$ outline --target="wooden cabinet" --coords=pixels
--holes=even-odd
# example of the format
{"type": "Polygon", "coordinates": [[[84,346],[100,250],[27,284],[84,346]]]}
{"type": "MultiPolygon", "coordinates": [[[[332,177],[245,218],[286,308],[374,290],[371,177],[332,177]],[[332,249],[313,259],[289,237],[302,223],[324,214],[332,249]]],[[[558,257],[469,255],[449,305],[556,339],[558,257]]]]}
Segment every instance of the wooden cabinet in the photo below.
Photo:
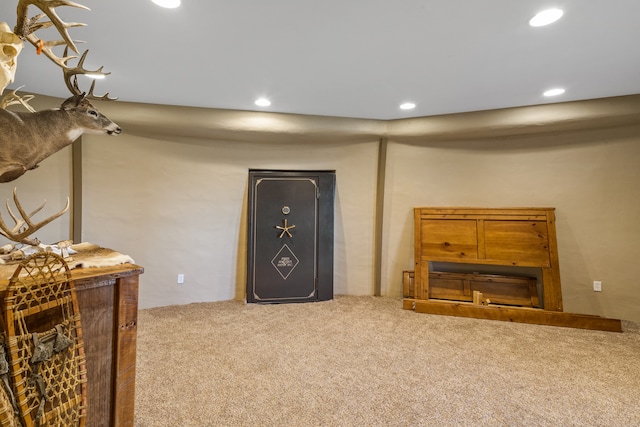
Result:
{"type": "MultiPolygon", "coordinates": [[[[621,332],[621,320],[583,314],[564,313],[563,309],[555,224],[555,208],[460,208],[448,207],[440,208],[422,207],[414,209],[415,221],[415,270],[413,276],[408,272],[404,272],[405,296],[403,307],[417,312],[539,324],[621,332]],[[532,290],[527,294],[517,290],[500,295],[498,291],[509,285],[508,281],[498,284],[496,279],[463,275],[457,279],[429,271],[430,262],[439,262],[501,266],[534,267],[541,269],[542,285],[542,307],[537,309],[538,301],[532,290]],[[468,301],[467,294],[476,289],[487,289],[492,298],[507,304],[527,305],[518,307],[496,304],[474,304],[468,301]],[[430,280],[439,281],[431,293],[430,280]],[[518,303],[528,298],[531,304],[518,303]]],[[[531,284],[520,285],[521,290],[531,289],[531,284]]]]}
{"type": "Polygon", "coordinates": [[[445,262],[507,266],[538,267],[542,269],[543,287],[543,306],[545,310],[562,311],[562,299],[555,227],[555,217],[554,208],[504,208],[500,209],[478,208],[415,208],[415,273],[417,281],[415,298],[424,298],[429,295],[429,262],[445,262]]]}
{"type": "MultiPolygon", "coordinates": [[[[135,373],[138,299],[138,277],[143,271],[142,267],[128,263],[113,267],[72,269],[71,274],[75,285],[81,317],[87,369],[87,426],[96,427],[132,427],[134,422],[135,373]]],[[[8,278],[1,278],[0,283],[0,296],[5,292],[8,282],[8,278]]]]}

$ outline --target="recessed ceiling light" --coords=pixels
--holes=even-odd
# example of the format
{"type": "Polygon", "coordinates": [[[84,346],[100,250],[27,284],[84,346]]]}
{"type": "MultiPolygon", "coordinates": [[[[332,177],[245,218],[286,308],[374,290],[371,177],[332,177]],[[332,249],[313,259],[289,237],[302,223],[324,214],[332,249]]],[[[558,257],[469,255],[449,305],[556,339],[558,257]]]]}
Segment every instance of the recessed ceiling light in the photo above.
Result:
{"type": "Polygon", "coordinates": [[[565,91],[565,89],[561,88],[555,88],[546,91],[542,94],[546,97],[548,97],[557,96],[563,94],[565,91]]]}
{"type": "Polygon", "coordinates": [[[415,108],[416,106],[416,104],[411,102],[407,102],[400,105],[400,109],[405,110],[410,110],[415,108]]]}
{"type": "Polygon", "coordinates": [[[559,9],[548,9],[543,11],[542,11],[535,15],[529,22],[530,25],[535,27],[548,25],[556,21],[562,17],[563,11],[559,9]]]}
{"type": "Polygon", "coordinates": [[[95,79],[102,79],[106,78],[106,74],[94,73],[87,73],[84,75],[88,78],[95,79]]]}
{"type": "Polygon", "coordinates": [[[176,8],[180,6],[181,2],[180,0],[152,0],[153,2],[154,3],[162,7],[167,8],[176,8]]]}
{"type": "Polygon", "coordinates": [[[255,101],[255,105],[263,107],[266,107],[271,105],[271,103],[268,99],[264,98],[260,98],[255,101]]]}

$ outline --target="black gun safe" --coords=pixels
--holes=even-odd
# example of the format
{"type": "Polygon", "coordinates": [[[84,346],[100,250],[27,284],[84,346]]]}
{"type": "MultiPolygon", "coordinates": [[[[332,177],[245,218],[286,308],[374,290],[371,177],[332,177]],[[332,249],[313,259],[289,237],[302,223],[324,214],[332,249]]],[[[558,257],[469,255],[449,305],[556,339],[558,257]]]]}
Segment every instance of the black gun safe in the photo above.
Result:
{"type": "Polygon", "coordinates": [[[247,303],[272,303],[305,302],[329,300],[333,298],[333,280],[335,171],[287,171],[249,170],[248,219],[248,252],[247,303]]]}

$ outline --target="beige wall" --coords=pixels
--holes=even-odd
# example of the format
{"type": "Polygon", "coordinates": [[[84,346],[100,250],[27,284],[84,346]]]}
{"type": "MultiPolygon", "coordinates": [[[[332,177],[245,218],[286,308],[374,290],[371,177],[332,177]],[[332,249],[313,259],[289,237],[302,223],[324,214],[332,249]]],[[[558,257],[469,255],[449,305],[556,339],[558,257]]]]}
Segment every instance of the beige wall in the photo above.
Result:
{"type": "Polygon", "coordinates": [[[413,223],[412,208],[416,206],[452,206],[505,207],[516,206],[555,207],[564,311],[605,315],[609,317],[638,318],[640,265],[637,261],[640,256],[640,191],[637,187],[640,183],[640,142],[637,137],[602,135],[602,141],[571,144],[540,148],[536,140],[527,138],[499,142],[475,141],[444,145],[417,146],[390,144],[387,169],[387,198],[385,217],[385,252],[384,265],[388,295],[400,296],[401,270],[413,270],[413,223]],[[592,287],[592,280],[602,280],[603,292],[595,293],[592,287]]]}
{"type": "MultiPolygon", "coordinates": [[[[204,114],[201,121],[218,120],[217,114],[226,115],[229,122],[256,119],[247,114],[174,108],[166,119],[178,121],[167,133],[159,137],[153,123],[165,123],[162,111],[153,110],[159,116],[147,124],[132,118],[144,110],[112,114],[117,121],[121,115],[125,133],[117,138],[85,136],[83,143],[83,239],[116,249],[132,256],[146,271],[141,277],[140,300],[141,307],[232,299],[245,299],[248,169],[335,170],[337,183],[335,214],[335,258],[334,289],[337,294],[372,294],[373,222],[375,210],[375,186],[368,184],[376,181],[378,141],[375,136],[335,134],[334,128],[319,129],[312,135],[298,135],[297,125],[281,115],[264,133],[264,138],[252,131],[222,132],[218,128],[202,134],[187,123],[194,114],[204,114]],[[185,284],[177,285],[176,279],[179,273],[185,274],[185,284]],[[127,124],[133,125],[134,134],[126,132],[127,124]]],[[[327,118],[303,118],[311,129],[327,118]]]]}
{"type": "MultiPolygon", "coordinates": [[[[127,253],[146,269],[141,278],[141,308],[245,297],[247,180],[249,168],[278,169],[335,169],[337,175],[334,280],[336,294],[373,294],[378,146],[380,138],[388,137],[382,243],[382,295],[401,296],[401,271],[413,268],[413,234],[412,209],[416,206],[550,206],[556,208],[560,264],[565,310],[640,321],[638,288],[640,243],[640,167],[640,96],[611,99],[385,122],[122,103],[100,103],[100,108],[125,128],[120,137],[85,136],[82,143],[83,187],[83,239],[127,253]],[[592,280],[603,281],[602,293],[592,291],[592,280]],[[177,273],[185,273],[185,284],[176,285],[177,273]]],[[[69,191],[69,154],[62,153],[43,162],[41,168],[19,179],[21,192],[40,200],[45,192],[52,209],[62,205],[69,191]],[[58,177],[42,186],[36,175],[47,167],[58,177]]],[[[65,234],[67,222],[50,231],[52,242],[65,234]]],[[[3,196],[14,186],[2,185],[3,196]]]]}
{"type": "Polygon", "coordinates": [[[386,279],[385,295],[401,296],[401,270],[413,270],[413,206],[524,207],[555,207],[564,311],[593,314],[640,321],[640,262],[640,166],[640,122],[637,118],[638,104],[631,103],[631,98],[614,100],[535,107],[413,120],[402,123],[392,123],[387,162],[385,202],[383,275],[386,279]],[[622,103],[626,120],[617,115],[605,120],[622,103]],[[593,292],[593,280],[603,281],[603,292],[593,292]],[[521,119],[511,120],[516,112],[521,119]]]}

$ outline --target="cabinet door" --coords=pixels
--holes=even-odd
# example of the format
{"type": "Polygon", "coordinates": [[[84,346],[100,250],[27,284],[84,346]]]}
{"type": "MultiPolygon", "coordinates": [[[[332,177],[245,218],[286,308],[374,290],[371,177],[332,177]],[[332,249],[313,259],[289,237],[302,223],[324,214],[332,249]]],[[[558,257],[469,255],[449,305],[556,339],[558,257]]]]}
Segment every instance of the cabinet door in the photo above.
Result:
{"type": "Polygon", "coordinates": [[[250,171],[250,176],[247,302],[299,302],[324,300],[333,298],[333,209],[335,174],[331,172],[250,171]]]}
{"type": "Polygon", "coordinates": [[[464,259],[478,259],[477,220],[426,219],[421,221],[421,256],[431,259],[458,261],[464,259]]]}
{"type": "Polygon", "coordinates": [[[549,241],[546,221],[509,221],[487,220],[484,223],[484,235],[486,259],[493,260],[509,261],[513,265],[549,267],[550,263],[549,256],[549,241]]]}

